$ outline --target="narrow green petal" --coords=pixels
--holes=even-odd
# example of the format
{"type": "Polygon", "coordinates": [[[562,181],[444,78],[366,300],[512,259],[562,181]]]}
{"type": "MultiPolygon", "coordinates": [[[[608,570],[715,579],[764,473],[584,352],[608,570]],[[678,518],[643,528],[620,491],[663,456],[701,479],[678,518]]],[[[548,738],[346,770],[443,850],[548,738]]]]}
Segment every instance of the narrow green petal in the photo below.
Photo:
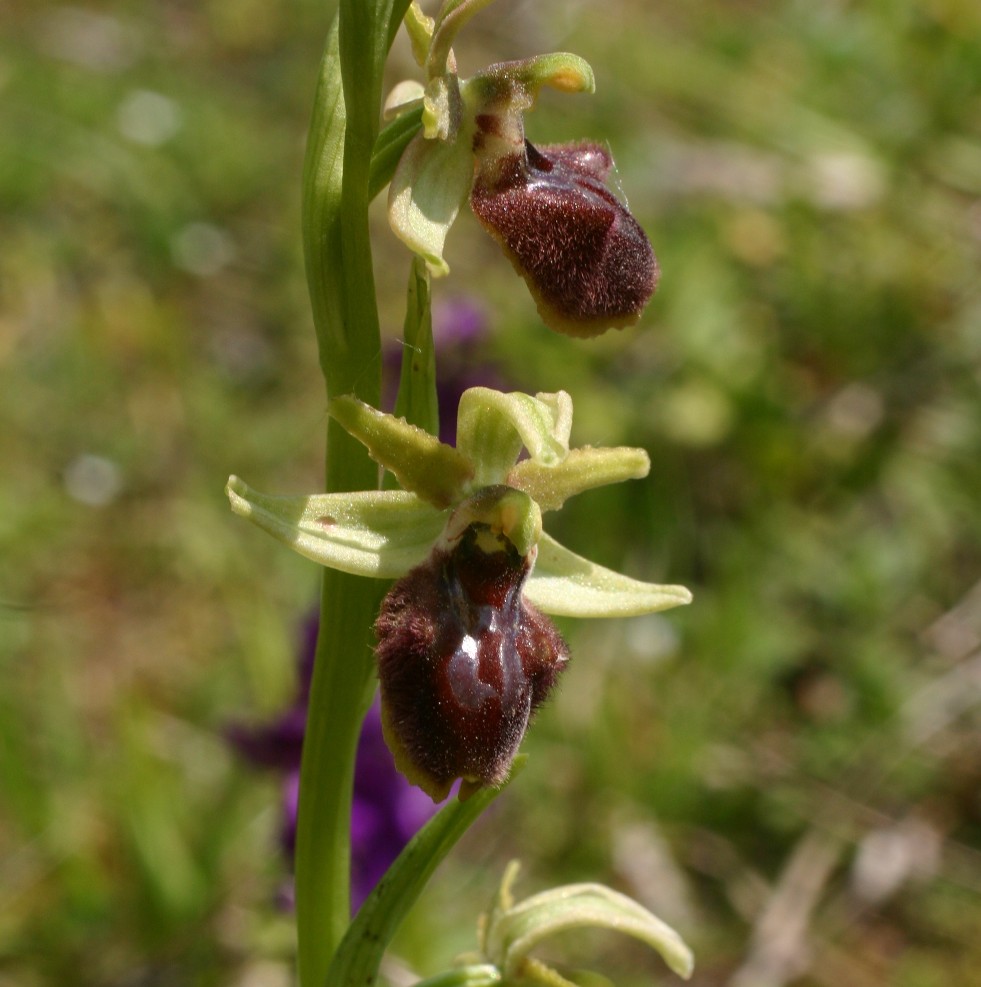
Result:
{"type": "Polygon", "coordinates": [[[437,510],[414,495],[403,491],[373,491],[325,494],[295,497],[271,496],[257,492],[233,475],[225,487],[234,513],[250,520],[305,557],[322,565],[356,575],[383,578],[397,578],[425,560],[444,526],[449,512],[437,510]]]}
{"type": "Polygon", "coordinates": [[[639,581],[600,566],[566,549],[547,534],[542,534],[536,565],[523,591],[525,598],[544,612],[555,615],[579,617],[622,617],[643,615],[690,603],[692,594],[683,586],[651,584],[639,581]]]}
{"type": "Polygon", "coordinates": [[[455,76],[446,75],[433,79],[424,89],[422,120],[424,137],[430,140],[437,139],[448,146],[456,140],[463,121],[463,106],[459,83],[455,76]]]}
{"type": "Polygon", "coordinates": [[[562,462],[567,455],[572,412],[571,398],[564,392],[531,396],[519,392],[503,393],[483,387],[474,387],[464,392],[459,407],[457,430],[457,449],[477,467],[476,485],[502,484],[516,463],[522,447],[526,448],[534,461],[549,466],[562,462]]]}
{"type": "Polygon", "coordinates": [[[409,109],[422,105],[423,98],[425,94],[424,88],[421,83],[416,80],[403,80],[394,86],[386,98],[383,108],[383,119],[390,119],[409,109]]]}
{"type": "Polygon", "coordinates": [[[457,33],[474,15],[494,0],[445,0],[435,20],[435,26],[426,65],[427,74],[431,78],[443,74],[446,70],[451,47],[457,33]]]}
{"type": "Polygon", "coordinates": [[[391,182],[388,203],[389,222],[394,232],[414,252],[423,257],[433,276],[442,276],[449,272],[449,267],[443,257],[443,250],[447,234],[470,190],[473,179],[473,158],[469,137],[462,131],[456,141],[429,140],[422,134],[417,134],[403,153],[391,182]]]}
{"type": "Polygon", "coordinates": [[[413,56],[420,67],[424,66],[432,39],[434,27],[434,19],[424,14],[417,0],[413,0],[406,12],[404,23],[411,45],[413,56]]]}
{"type": "Polygon", "coordinates": [[[381,412],[352,396],[342,396],[329,403],[328,412],[346,431],[365,445],[374,460],[394,474],[404,488],[439,508],[446,507],[460,499],[463,487],[474,473],[470,462],[453,447],[440,442],[436,437],[400,418],[381,412]]]}
{"type": "Polygon", "coordinates": [[[649,455],[643,449],[627,447],[607,448],[585,447],[571,450],[562,462],[554,466],[545,466],[531,459],[517,463],[507,476],[508,485],[524,491],[537,501],[542,511],[557,510],[571,496],[596,487],[644,477],[648,474],[650,467],[649,455]]]}

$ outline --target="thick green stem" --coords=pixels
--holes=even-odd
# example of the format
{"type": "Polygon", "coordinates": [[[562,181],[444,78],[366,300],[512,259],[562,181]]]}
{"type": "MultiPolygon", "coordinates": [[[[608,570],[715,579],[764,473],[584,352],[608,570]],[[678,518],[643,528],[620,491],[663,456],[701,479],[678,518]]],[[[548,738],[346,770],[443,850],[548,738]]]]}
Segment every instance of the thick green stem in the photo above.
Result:
{"type": "MultiPolygon", "coordinates": [[[[367,211],[371,152],[377,135],[382,71],[388,49],[408,0],[341,0],[339,14],[326,45],[308,143],[304,177],[303,236],[309,291],[328,398],[350,393],[377,407],[380,391],[380,338],[372,268],[367,211]]],[[[320,626],[301,773],[301,793],[297,831],[296,886],[299,979],[303,987],[323,984],[331,959],[349,923],[350,820],[354,762],[361,722],[372,692],[371,630],[380,595],[380,584],[327,570],[324,575],[320,626]]],[[[331,421],[327,428],[326,491],[369,489],[378,485],[378,471],[361,446],[331,421]]]]}

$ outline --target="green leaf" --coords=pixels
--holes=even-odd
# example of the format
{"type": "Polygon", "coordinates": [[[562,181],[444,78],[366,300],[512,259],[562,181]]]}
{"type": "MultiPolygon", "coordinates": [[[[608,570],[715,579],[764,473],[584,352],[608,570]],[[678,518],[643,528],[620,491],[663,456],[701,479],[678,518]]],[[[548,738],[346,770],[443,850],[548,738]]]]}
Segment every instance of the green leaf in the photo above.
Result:
{"type": "Polygon", "coordinates": [[[536,565],[523,590],[525,598],[544,612],[555,615],[585,618],[598,617],[622,617],[643,615],[690,603],[692,598],[689,590],[681,586],[646,583],[612,571],[575,554],[562,546],[547,534],[542,534],[536,565]]]}
{"type": "MultiPolygon", "coordinates": [[[[482,951],[491,962],[503,971],[505,978],[519,977],[523,967],[532,961],[528,954],[547,937],[575,928],[600,928],[623,933],[644,942],[656,950],[675,973],[688,979],[693,969],[692,953],[675,930],[632,899],[605,886],[593,883],[573,884],[555,888],[530,897],[516,904],[511,900],[510,885],[518,871],[514,863],[506,871],[498,901],[488,917],[482,943],[482,951]]],[[[542,965],[542,973],[552,972],[542,965]]]]}
{"type": "Polygon", "coordinates": [[[650,460],[645,450],[630,447],[602,448],[583,447],[571,450],[561,463],[549,467],[531,459],[517,463],[507,476],[508,485],[527,492],[538,503],[542,511],[558,510],[569,497],[592,488],[647,476],[650,468],[650,460]]]}
{"type": "Polygon", "coordinates": [[[403,491],[372,491],[291,497],[265,495],[254,490],[237,477],[231,476],[226,487],[232,510],[237,514],[250,520],[305,557],[327,567],[354,575],[382,578],[397,578],[425,560],[446,523],[449,511],[440,512],[414,495],[403,491]]]}
{"type": "Polygon", "coordinates": [[[330,402],[328,412],[350,434],[364,444],[375,461],[393,473],[403,487],[439,508],[446,507],[460,499],[464,486],[474,473],[470,462],[453,447],[440,442],[436,437],[402,419],[383,413],[351,396],[343,396],[330,402]]]}
{"type": "MultiPolygon", "coordinates": [[[[372,987],[377,981],[378,970],[383,953],[402,920],[428,882],[434,870],[459,839],[505,787],[499,788],[480,787],[465,801],[451,801],[411,840],[366,900],[352,923],[333,960],[326,982],[331,987],[372,987]]],[[[524,758],[519,757],[513,764],[509,781],[523,768],[524,758]]]]}
{"type": "Polygon", "coordinates": [[[631,899],[599,884],[580,884],[557,888],[525,900],[508,913],[501,933],[504,937],[505,975],[515,973],[528,952],[551,935],[574,928],[604,928],[634,937],[655,949],[674,972],[686,978],[690,976],[693,966],[692,954],[678,934],[669,926],[631,899]]]}
{"type": "Polygon", "coordinates": [[[477,469],[475,485],[503,484],[516,462],[523,446],[535,462],[555,466],[567,457],[572,413],[571,398],[564,392],[531,396],[519,392],[503,393],[483,387],[467,389],[461,398],[458,417],[457,448],[477,469]]]}
{"type": "Polygon", "coordinates": [[[393,231],[412,251],[424,259],[431,273],[437,277],[447,274],[450,268],[442,256],[447,235],[470,191],[473,178],[473,159],[469,129],[463,128],[455,140],[428,139],[419,132],[406,147],[392,177],[388,202],[388,218],[393,231]]]}

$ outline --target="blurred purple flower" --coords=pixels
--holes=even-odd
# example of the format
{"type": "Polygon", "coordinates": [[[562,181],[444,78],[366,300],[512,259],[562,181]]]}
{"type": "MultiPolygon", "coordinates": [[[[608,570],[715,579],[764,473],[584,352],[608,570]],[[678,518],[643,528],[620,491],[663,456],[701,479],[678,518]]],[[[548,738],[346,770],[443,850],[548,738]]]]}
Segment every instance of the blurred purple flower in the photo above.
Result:
{"type": "MultiPolygon", "coordinates": [[[[357,909],[413,835],[437,811],[432,801],[419,789],[411,785],[396,771],[393,759],[383,739],[378,703],[374,702],[363,723],[356,760],[352,813],[352,906],[357,909]]],[[[266,724],[256,725],[232,724],[224,731],[228,740],[245,759],[256,766],[272,768],[284,772],[280,843],[285,854],[291,862],[295,849],[299,785],[299,773],[317,630],[317,618],[310,618],[304,625],[299,653],[299,681],[295,700],[281,716],[266,724]]],[[[287,888],[280,894],[284,904],[292,905],[292,888],[287,888]]]]}

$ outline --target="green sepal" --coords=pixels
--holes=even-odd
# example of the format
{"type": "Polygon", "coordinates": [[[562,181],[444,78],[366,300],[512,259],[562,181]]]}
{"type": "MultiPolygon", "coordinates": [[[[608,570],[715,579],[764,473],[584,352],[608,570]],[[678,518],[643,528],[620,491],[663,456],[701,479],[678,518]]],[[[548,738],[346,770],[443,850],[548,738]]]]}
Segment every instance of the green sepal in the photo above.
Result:
{"type": "Polygon", "coordinates": [[[509,485],[526,492],[538,503],[542,511],[558,510],[569,497],[596,487],[644,477],[648,474],[650,467],[649,455],[643,449],[627,447],[609,448],[582,447],[570,450],[564,460],[557,465],[547,466],[530,459],[517,463],[509,473],[507,479],[509,485]]]}
{"type": "Polygon", "coordinates": [[[438,511],[413,494],[402,491],[371,491],[291,497],[266,495],[254,490],[238,477],[232,476],[225,487],[233,512],[248,519],[305,557],[322,565],[354,575],[396,579],[426,559],[447,521],[450,511],[438,511]]]}
{"type": "Polygon", "coordinates": [[[453,447],[440,442],[435,436],[404,420],[382,412],[348,394],[329,402],[328,412],[346,431],[365,445],[372,459],[393,473],[402,487],[438,508],[444,508],[460,499],[461,491],[474,472],[470,462],[453,447]]]}
{"type": "MultiPolygon", "coordinates": [[[[506,981],[513,977],[524,982],[523,969],[530,959],[528,954],[543,940],[555,934],[578,928],[601,928],[620,932],[644,942],[659,953],[672,971],[687,979],[693,970],[692,953],[675,930],[630,898],[600,884],[586,883],[568,885],[551,889],[514,904],[510,886],[517,875],[518,865],[513,861],[506,870],[497,901],[487,917],[482,933],[481,951],[488,960],[503,971],[506,981]]],[[[553,971],[535,962],[542,974],[553,971]]],[[[542,983],[549,982],[542,976],[534,978],[542,983]]]]}
{"type": "Polygon", "coordinates": [[[563,461],[567,455],[572,413],[572,399],[564,392],[531,396],[519,392],[505,393],[482,387],[467,389],[460,401],[457,430],[457,449],[476,467],[475,486],[483,486],[504,483],[524,447],[535,462],[547,466],[553,466],[563,461]]]}
{"type": "Polygon", "coordinates": [[[388,201],[388,218],[393,232],[414,252],[423,257],[433,277],[448,274],[449,267],[442,255],[447,235],[461,207],[468,197],[473,181],[473,156],[469,141],[464,134],[452,141],[430,140],[419,132],[407,146],[392,177],[388,201]]]}
{"type": "Polygon", "coordinates": [[[566,549],[544,532],[540,540],[536,565],[523,590],[523,597],[547,614],[588,618],[637,616],[661,611],[690,603],[692,598],[689,590],[681,586],[646,583],[607,569],[566,549]]]}
{"type": "MultiPolygon", "coordinates": [[[[436,867],[473,823],[506,786],[500,788],[480,787],[465,801],[452,800],[415,835],[364,902],[333,958],[326,981],[332,987],[367,987],[376,983],[378,970],[384,952],[402,920],[428,882],[436,867]]],[[[520,755],[513,764],[509,781],[523,768],[525,758],[520,755]]]]}
{"type": "Polygon", "coordinates": [[[501,63],[491,66],[475,75],[468,84],[474,91],[484,94],[490,101],[505,94],[513,98],[516,91],[522,93],[527,97],[529,104],[533,104],[542,88],[547,87],[566,93],[595,93],[595,76],[589,63],[579,56],[568,52],[553,52],[521,60],[501,63]]]}
{"type": "Polygon", "coordinates": [[[554,969],[532,957],[526,957],[522,964],[518,979],[506,978],[502,981],[502,987],[616,987],[609,979],[593,971],[577,970],[573,972],[565,971],[566,975],[561,975],[554,969]]]}

